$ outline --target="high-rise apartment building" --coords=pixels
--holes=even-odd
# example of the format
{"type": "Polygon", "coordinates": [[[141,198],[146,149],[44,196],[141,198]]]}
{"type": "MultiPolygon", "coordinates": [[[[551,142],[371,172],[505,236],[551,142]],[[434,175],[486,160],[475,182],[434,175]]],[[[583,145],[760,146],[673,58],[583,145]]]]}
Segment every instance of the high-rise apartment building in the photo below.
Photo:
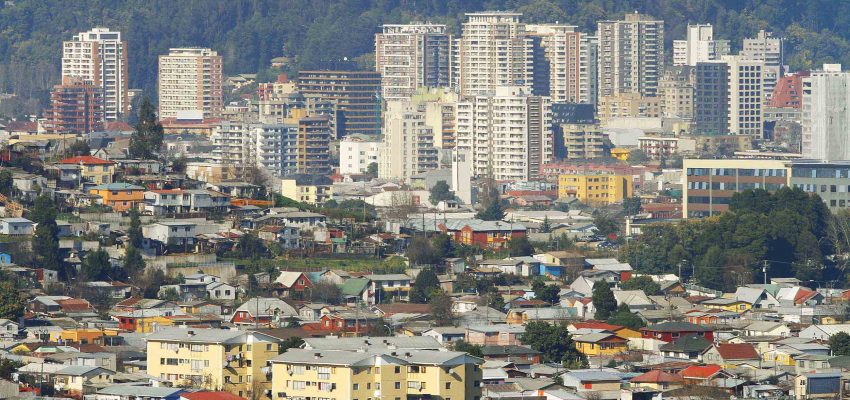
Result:
{"type": "Polygon", "coordinates": [[[371,163],[378,164],[381,146],[381,142],[366,139],[358,135],[346,137],[340,141],[339,166],[339,173],[343,175],[354,174],[366,174],[371,163]]]}
{"type": "Polygon", "coordinates": [[[322,175],[327,175],[331,173],[330,156],[330,145],[331,137],[330,118],[326,116],[306,116],[298,119],[297,152],[297,170],[299,174],[322,175]]]}
{"type": "MultiPolygon", "coordinates": [[[[541,52],[535,52],[534,81],[544,80],[545,91],[536,94],[550,96],[553,103],[596,103],[596,81],[597,45],[596,38],[577,31],[575,26],[551,24],[526,25],[526,35],[535,38],[534,45],[540,47],[541,52]]],[[[535,83],[535,87],[541,86],[535,83]]]]}
{"type": "Polygon", "coordinates": [[[298,147],[299,127],[294,124],[270,124],[248,123],[233,121],[222,121],[214,129],[210,139],[213,144],[212,159],[219,164],[235,166],[235,175],[243,176],[248,167],[256,167],[273,175],[279,177],[290,175],[298,172],[298,147]]]}
{"type": "Polygon", "coordinates": [[[730,50],[729,40],[715,40],[713,36],[713,27],[709,24],[698,24],[694,25],[688,24],[687,29],[686,40],[673,40],[673,66],[694,66],[699,62],[717,60],[721,57],[729,54],[730,50]]]}
{"type": "Polygon", "coordinates": [[[539,176],[542,165],[552,159],[554,146],[553,142],[551,101],[548,97],[530,95],[527,88],[519,87],[498,87],[494,94],[470,97],[458,103],[456,128],[457,132],[456,149],[466,151],[471,157],[472,172],[473,176],[490,177],[496,180],[508,180],[515,181],[535,179],[539,176]]]}
{"type": "Polygon", "coordinates": [[[62,77],[74,77],[90,82],[95,86],[102,88],[104,99],[104,113],[106,121],[114,121],[127,113],[129,108],[128,87],[128,75],[127,46],[126,42],[121,40],[121,32],[111,31],[107,28],[95,28],[89,31],[77,34],[69,41],[63,42],[62,71],[62,77]]]}
{"type": "Polygon", "coordinates": [[[724,56],[720,61],[698,62],[695,70],[694,133],[704,133],[746,135],[761,138],[763,131],[762,95],[763,91],[763,63],[758,61],[749,61],[740,56],[724,56]]]}
{"type": "Polygon", "coordinates": [[[783,76],[784,60],[783,39],[774,36],[772,33],[761,30],[755,38],[747,38],[743,40],[743,45],[740,55],[744,60],[762,62],[763,64],[763,97],[766,105],[772,96],[778,80],[783,76]]]}
{"type": "Polygon", "coordinates": [[[433,129],[433,140],[435,148],[447,150],[454,148],[456,132],[455,129],[455,119],[458,96],[454,91],[446,89],[430,89],[426,90],[419,90],[415,95],[410,98],[410,101],[424,106],[425,124],[433,129]]]}
{"type": "Polygon", "coordinates": [[[389,101],[387,106],[383,139],[379,159],[379,177],[409,180],[414,175],[439,168],[437,149],[434,146],[434,130],[426,122],[424,104],[406,101],[389,101]]]}
{"type": "Polygon", "coordinates": [[[519,21],[521,14],[508,12],[466,13],[467,19],[462,28],[462,36],[456,40],[454,48],[454,85],[463,96],[472,95],[492,94],[500,86],[518,86],[531,90],[534,76],[533,70],[534,54],[533,39],[525,35],[525,25],[519,21]]]}
{"type": "Polygon", "coordinates": [[[178,117],[178,113],[184,111],[201,111],[204,118],[218,117],[223,106],[222,93],[222,57],[212,50],[205,48],[171,48],[168,55],[160,55],[159,60],[158,90],[159,96],[159,119],[178,117]]]}
{"type": "Polygon", "coordinates": [[[599,96],[610,96],[620,93],[638,93],[644,96],[653,96],[657,94],[659,80],[663,73],[664,61],[664,22],[645,15],[635,13],[625,15],[625,20],[617,21],[599,21],[597,33],[599,38],[598,57],[598,88],[599,96]]]}
{"type": "Polygon", "coordinates": [[[694,85],[694,67],[688,66],[676,66],[666,70],[659,84],[659,96],[663,99],[662,116],[669,118],[679,118],[689,120],[693,119],[694,111],[694,94],[695,90],[694,85]]]}
{"type": "Polygon", "coordinates": [[[698,62],[694,69],[695,88],[694,93],[694,109],[693,132],[697,134],[724,134],[728,132],[729,100],[729,89],[728,80],[729,68],[728,64],[718,61],[711,61],[707,62],[698,62]]]}
{"type": "Polygon", "coordinates": [[[419,87],[448,87],[451,83],[451,55],[452,37],[447,33],[445,25],[412,23],[404,25],[383,25],[382,33],[376,34],[375,45],[375,57],[376,69],[381,75],[381,86],[384,100],[406,99],[413,95],[419,87]]]}
{"type": "Polygon", "coordinates": [[[85,81],[79,78],[65,77],[61,85],[55,85],[51,93],[51,108],[45,111],[45,130],[49,133],[81,133],[86,134],[104,129],[104,113],[103,92],[101,87],[93,85],[91,81],[85,81]]]}
{"type": "Polygon", "coordinates": [[[343,71],[318,70],[314,71],[299,71],[296,89],[306,97],[317,97],[335,102],[340,113],[339,117],[336,121],[336,131],[341,137],[353,133],[376,135],[380,134],[381,120],[381,105],[379,98],[381,91],[381,76],[378,72],[370,71],[343,71]]]}
{"type": "Polygon", "coordinates": [[[850,72],[842,71],[840,64],[826,64],[821,71],[813,71],[810,76],[803,78],[802,123],[802,152],[805,157],[830,161],[845,160],[850,160],[850,92],[850,72]]]}

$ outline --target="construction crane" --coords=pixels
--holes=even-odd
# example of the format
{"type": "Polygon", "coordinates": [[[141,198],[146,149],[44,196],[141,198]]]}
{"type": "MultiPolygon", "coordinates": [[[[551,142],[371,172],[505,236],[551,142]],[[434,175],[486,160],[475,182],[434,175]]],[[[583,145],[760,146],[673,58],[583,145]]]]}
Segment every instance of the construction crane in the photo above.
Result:
{"type": "Polygon", "coordinates": [[[15,217],[19,218],[23,216],[24,209],[22,205],[15,201],[0,193],[0,203],[5,204],[5,213],[7,217],[15,217]]]}

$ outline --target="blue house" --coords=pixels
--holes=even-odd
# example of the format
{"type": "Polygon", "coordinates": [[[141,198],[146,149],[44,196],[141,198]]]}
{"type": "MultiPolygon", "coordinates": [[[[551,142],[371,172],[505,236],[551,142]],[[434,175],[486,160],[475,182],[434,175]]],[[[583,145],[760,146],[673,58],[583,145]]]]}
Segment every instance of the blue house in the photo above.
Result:
{"type": "Polygon", "coordinates": [[[6,253],[0,252],[0,264],[11,264],[12,262],[12,260],[11,255],[6,253]]]}

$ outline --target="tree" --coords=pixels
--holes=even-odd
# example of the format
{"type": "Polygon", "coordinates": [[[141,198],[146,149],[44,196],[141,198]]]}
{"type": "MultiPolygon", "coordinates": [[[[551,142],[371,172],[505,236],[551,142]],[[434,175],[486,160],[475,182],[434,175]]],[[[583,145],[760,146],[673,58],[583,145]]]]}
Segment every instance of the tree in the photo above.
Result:
{"type": "Polygon", "coordinates": [[[56,206],[52,198],[48,194],[43,194],[37,198],[27,214],[28,219],[39,225],[44,222],[52,221],[55,223],[57,213],[56,206]]]}
{"type": "Polygon", "coordinates": [[[558,304],[560,300],[559,294],[560,292],[560,287],[556,285],[545,285],[540,291],[540,293],[535,295],[535,298],[546,302],[550,304],[558,304]]]}
{"type": "Polygon", "coordinates": [[[454,199],[454,195],[451,190],[448,184],[443,180],[439,180],[430,190],[430,195],[429,199],[432,205],[436,205],[441,201],[446,201],[454,199]]]}
{"type": "Polygon", "coordinates": [[[617,308],[617,302],[611,289],[605,281],[595,282],[593,288],[592,301],[596,311],[594,318],[598,320],[607,320],[617,308]]]}
{"type": "Polygon", "coordinates": [[[586,367],[588,363],[586,357],[577,350],[567,327],[560,324],[550,324],[546,322],[529,322],[526,326],[525,331],[520,338],[522,343],[541,353],[544,362],[553,362],[560,363],[575,368],[579,368],[586,367]]]}
{"type": "Polygon", "coordinates": [[[425,237],[421,235],[417,235],[412,239],[405,252],[406,255],[412,265],[433,265],[440,261],[436,255],[430,241],[425,237]]]}
{"type": "Polygon", "coordinates": [[[604,213],[597,213],[594,217],[594,225],[596,229],[596,233],[602,236],[607,237],[613,234],[617,234],[619,232],[619,228],[616,222],[608,215],[604,213]]]}
{"type": "Polygon", "coordinates": [[[548,216],[549,215],[545,216],[543,221],[539,228],[539,232],[542,233],[550,233],[552,228],[551,229],[551,224],[549,220],[548,216]]]}
{"type": "Polygon", "coordinates": [[[829,340],[829,347],[831,351],[833,356],[843,356],[850,355],[850,335],[844,332],[838,332],[831,336],[829,340]]]}
{"type": "Polygon", "coordinates": [[[320,280],[312,289],[310,292],[310,300],[314,302],[326,303],[333,305],[338,305],[342,300],[342,293],[339,287],[331,282],[326,280],[320,280]]]}
{"type": "Polygon", "coordinates": [[[634,149],[629,152],[629,155],[627,161],[631,164],[638,164],[648,162],[649,158],[645,152],[638,149],[634,149]]]}
{"type": "Polygon", "coordinates": [[[11,196],[14,188],[14,184],[13,177],[12,173],[7,169],[3,169],[0,173],[0,193],[1,193],[7,196],[11,196]]]}
{"type": "Polygon", "coordinates": [[[129,212],[130,224],[128,229],[127,234],[129,238],[129,244],[134,247],[139,248],[143,245],[143,237],[139,212],[135,208],[131,208],[129,212]]]}
{"type": "Polygon", "coordinates": [[[378,176],[378,164],[374,162],[371,162],[367,167],[367,174],[373,177],[373,178],[377,178],[378,176]]]}
{"type": "Polygon", "coordinates": [[[441,290],[435,290],[432,294],[428,303],[429,303],[431,310],[431,315],[434,321],[437,326],[448,326],[453,322],[452,301],[450,297],[441,290]]]}
{"type": "Polygon", "coordinates": [[[112,268],[108,253],[103,248],[87,253],[82,263],[81,268],[82,278],[88,281],[93,281],[109,279],[109,273],[111,272],[112,268]]]}
{"type": "Polygon", "coordinates": [[[171,161],[171,171],[175,173],[182,173],[186,171],[187,161],[186,157],[182,156],[177,158],[176,158],[171,161]]]}
{"type": "Polygon", "coordinates": [[[640,276],[638,277],[634,277],[624,282],[620,285],[621,289],[626,290],[640,290],[644,292],[647,296],[651,296],[660,294],[661,289],[659,284],[655,282],[648,276],[640,276]]]}
{"type": "Polygon", "coordinates": [[[503,208],[502,210],[501,200],[497,197],[488,202],[483,210],[476,214],[476,218],[487,221],[499,221],[505,218],[505,214],[503,208]]]}
{"type": "Polygon", "coordinates": [[[479,357],[483,357],[483,346],[471,344],[463,340],[457,340],[452,345],[452,350],[460,352],[464,352],[472,356],[479,357]]]}
{"type": "Polygon", "coordinates": [[[174,287],[169,287],[159,292],[158,296],[160,300],[174,301],[178,301],[180,299],[179,295],[177,291],[174,287]]]}
{"type": "Polygon", "coordinates": [[[531,244],[528,239],[525,235],[512,235],[510,240],[508,242],[509,255],[512,257],[531,256],[534,252],[534,248],[531,244]]]}
{"type": "Polygon", "coordinates": [[[130,245],[126,248],[122,266],[124,273],[130,277],[136,277],[145,271],[146,264],[139,250],[134,245],[130,245]]]}
{"type": "Polygon", "coordinates": [[[268,252],[262,240],[258,238],[256,234],[252,233],[248,233],[240,237],[239,241],[235,250],[237,257],[244,259],[257,259],[262,257],[268,252]]]}
{"type": "Polygon", "coordinates": [[[16,321],[23,315],[27,299],[20,292],[13,281],[4,279],[0,284],[0,318],[10,319],[16,321]]]}
{"type": "Polygon", "coordinates": [[[139,119],[134,131],[131,136],[128,150],[130,157],[141,159],[156,159],[159,154],[163,139],[164,131],[162,126],[156,118],[155,109],[151,102],[148,98],[144,98],[140,106],[138,114],[139,119]]]}
{"type": "Polygon", "coordinates": [[[68,147],[66,152],[66,156],[70,157],[77,156],[86,156],[90,155],[91,151],[90,147],[86,141],[81,140],[77,140],[68,147]]]}
{"type": "Polygon", "coordinates": [[[609,324],[623,326],[635,330],[637,330],[645,326],[644,321],[636,314],[631,312],[628,306],[624,303],[619,306],[616,311],[607,321],[609,324]]]}
{"type": "Polygon", "coordinates": [[[641,207],[641,198],[634,196],[636,197],[632,197],[624,199],[622,204],[624,213],[629,216],[639,214],[641,207]]]}
{"type": "Polygon", "coordinates": [[[427,303],[434,292],[440,289],[439,280],[435,272],[430,268],[425,268],[417,275],[410,293],[410,301],[414,303],[427,303]]]}
{"type": "Polygon", "coordinates": [[[37,224],[32,241],[32,251],[35,264],[39,267],[51,270],[58,271],[61,279],[66,280],[70,279],[70,271],[66,271],[60,268],[62,263],[59,246],[58,235],[59,230],[55,220],[47,220],[37,224]]]}
{"type": "Polygon", "coordinates": [[[439,234],[431,240],[431,245],[434,253],[437,258],[442,259],[454,257],[455,253],[455,249],[452,241],[449,235],[443,234],[439,234]]]}
{"type": "Polygon", "coordinates": [[[497,290],[493,290],[486,293],[486,305],[492,308],[500,311],[504,310],[505,305],[504,298],[497,290]]]}

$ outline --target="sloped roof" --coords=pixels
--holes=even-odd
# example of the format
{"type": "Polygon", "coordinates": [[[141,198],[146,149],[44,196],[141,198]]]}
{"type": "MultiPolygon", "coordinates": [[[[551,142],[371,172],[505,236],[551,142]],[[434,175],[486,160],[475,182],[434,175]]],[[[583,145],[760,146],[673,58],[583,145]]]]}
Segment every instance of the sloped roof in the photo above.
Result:
{"type": "Polygon", "coordinates": [[[722,369],[719,365],[715,365],[707,365],[701,366],[693,365],[686,368],[684,370],[680,371],[680,375],[684,378],[693,378],[706,379],[710,378],[722,370],[722,369]]]}
{"type": "Polygon", "coordinates": [[[635,377],[630,380],[630,382],[635,383],[669,383],[682,382],[683,380],[681,376],[672,374],[659,370],[653,370],[648,372],[641,375],[635,377]]]}
{"type": "Polygon", "coordinates": [[[702,351],[711,346],[711,343],[704,338],[699,336],[694,336],[688,335],[677,339],[660,347],[661,351],[681,352],[686,353],[691,352],[702,351]]]}
{"type": "Polygon", "coordinates": [[[642,331],[665,332],[701,332],[712,331],[710,328],[686,322],[676,322],[672,321],[670,322],[665,322],[646,327],[641,329],[642,331]]]}
{"type": "Polygon", "coordinates": [[[106,160],[91,156],[77,156],[75,157],[67,158],[60,161],[60,164],[73,164],[94,165],[112,165],[116,163],[106,160]]]}
{"type": "Polygon", "coordinates": [[[340,287],[343,296],[359,296],[368,286],[371,280],[363,278],[351,278],[346,280],[340,287]]]}
{"type": "Polygon", "coordinates": [[[743,360],[760,359],[759,355],[751,344],[745,343],[738,344],[728,343],[722,343],[717,345],[717,349],[723,359],[727,361],[732,360],[743,360]]]}
{"type": "Polygon", "coordinates": [[[278,283],[288,288],[294,286],[297,281],[303,274],[302,272],[292,271],[282,271],[281,273],[275,281],[275,283],[278,283]]]}

